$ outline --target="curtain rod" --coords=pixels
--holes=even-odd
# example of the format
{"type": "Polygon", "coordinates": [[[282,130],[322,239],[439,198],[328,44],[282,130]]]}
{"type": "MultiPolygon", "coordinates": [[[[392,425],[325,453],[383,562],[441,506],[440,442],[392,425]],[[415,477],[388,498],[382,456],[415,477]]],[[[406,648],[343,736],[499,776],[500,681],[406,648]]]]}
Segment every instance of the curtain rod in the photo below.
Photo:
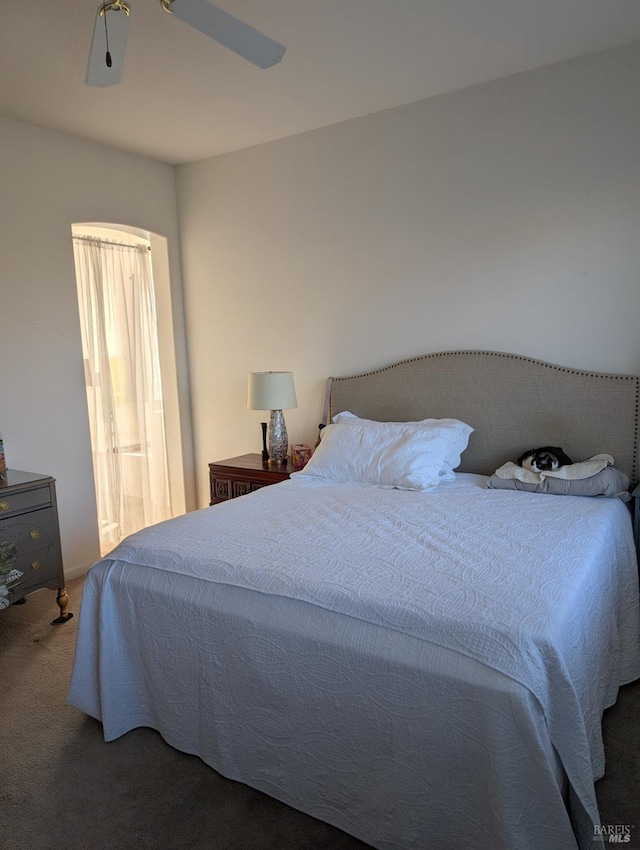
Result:
{"type": "Polygon", "coordinates": [[[143,250],[146,248],[147,250],[151,251],[151,246],[145,244],[120,241],[113,240],[95,236],[81,235],[72,234],[72,239],[87,242],[97,242],[103,244],[114,246],[131,248],[135,248],[143,250]]]}

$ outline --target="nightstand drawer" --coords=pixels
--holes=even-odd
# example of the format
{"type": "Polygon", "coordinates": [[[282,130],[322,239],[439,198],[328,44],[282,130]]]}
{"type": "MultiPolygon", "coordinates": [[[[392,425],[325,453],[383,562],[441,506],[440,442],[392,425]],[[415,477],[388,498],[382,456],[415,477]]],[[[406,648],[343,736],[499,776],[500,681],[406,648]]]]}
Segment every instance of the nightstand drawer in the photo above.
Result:
{"type": "Polygon", "coordinates": [[[251,482],[247,481],[230,481],[231,487],[231,497],[234,498],[247,494],[251,492],[252,488],[251,482]]]}
{"type": "Polygon", "coordinates": [[[211,500],[227,500],[232,498],[232,481],[229,479],[210,476],[210,480],[211,500]]]}
{"type": "Polygon", "coordinates": [[[20,513],[45,507],[51,505],[51,496],[50,487],[48,486],[37,487],[27,491],[14,493],[4,495],[0,490],[0,521],[7,517],[20,513]]]}
{"type": "Polygon", "coordinates": [[[210,481],[211,489],[211,500],[226,500],[242,496],[268,485],[265,483],[260,483],[249,481],[218,478],[211,477],[210,481]]]}

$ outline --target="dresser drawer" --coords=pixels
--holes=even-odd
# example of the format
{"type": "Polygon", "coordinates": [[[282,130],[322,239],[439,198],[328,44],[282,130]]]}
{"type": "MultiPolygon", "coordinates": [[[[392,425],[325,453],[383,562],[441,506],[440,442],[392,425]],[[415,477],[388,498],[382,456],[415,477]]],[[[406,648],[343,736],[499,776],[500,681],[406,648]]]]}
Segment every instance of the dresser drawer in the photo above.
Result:
{"type": "Polygon", "coordinates": [[[50,488],[47,484],[47,486],[37,487],[27,491],[7,494],[0,493],[0,522],[6,517],[12,516],[16,514],[39,509],[51,505],[51,493],[50,488]]]}
{"type": "Polygon", "coordinates": [[[58,559],[50,547],[19,556],[16,560],[15,568],[23,574],[16,588],[22,592],[27,590],[33,585],[42,586],[45,582],[52,586],[60,584],[60,565],[58,559]]]}
{"type": "Polygon", "coordinates": [[[0,535],[3,541],[7,541],[14,544],[19,554],[42,548],[51,545],[51,540],[57,540],[58,526],[56,514],[54,507],[50,507],[6,519],[0,519],[0,535]]]}
{"type": "Polygon", "coordinates": [[[57,539],[58,530],[56,514],[53,506],[4,520],[0,522],[0,538],[16,547],[16,559],[15,568],[23,572],[22,585],[58,575],[60,567],[57,539]]]}

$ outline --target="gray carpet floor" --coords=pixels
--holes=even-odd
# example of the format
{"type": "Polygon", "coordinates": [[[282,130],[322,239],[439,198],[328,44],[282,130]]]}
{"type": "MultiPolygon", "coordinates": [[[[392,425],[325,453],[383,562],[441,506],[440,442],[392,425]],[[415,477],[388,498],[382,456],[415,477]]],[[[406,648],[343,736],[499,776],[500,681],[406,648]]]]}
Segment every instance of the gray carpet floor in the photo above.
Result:
{"type": "MultiPolygon", "coordinates": [[[[368,845],[245,786],[222,778],[197,758],[173,750],[151,729],[139,729],[105,745],[100,724],[65,703],[73,656],[83,580],[78,579],[68,584],[74,618],[64,625],[53,626],[49,623],[56,615],[55,592],[45,590],[31,595],[25,603],[0,612],[0,850],[142,850],[367,850],[368,845]]],[[[640,681],[621,689],[617,705],[606,711],[603,723],[607,756],[607,775],[596,785],[603,822],[632,826],[631,848],[640,848],[640,681]]]]}

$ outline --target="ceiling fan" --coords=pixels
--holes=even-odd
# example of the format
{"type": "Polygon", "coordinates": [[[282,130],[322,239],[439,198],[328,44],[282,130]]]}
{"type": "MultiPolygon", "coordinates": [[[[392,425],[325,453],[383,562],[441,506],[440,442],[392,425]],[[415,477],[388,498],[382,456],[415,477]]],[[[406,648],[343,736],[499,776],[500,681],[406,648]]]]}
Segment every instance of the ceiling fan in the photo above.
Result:
{"type": "MultiPolygon", "coordinates": [[[[285,47],[254,28],[205,0],[158,0],[163,9],[264,70],[280,62],[285,52],[285,47]]],[[[104,87],[120,83],[122,75],[131,8],[126,0],[103,0],[97,11],[85,83],[89,85],[104,87]]]]}

